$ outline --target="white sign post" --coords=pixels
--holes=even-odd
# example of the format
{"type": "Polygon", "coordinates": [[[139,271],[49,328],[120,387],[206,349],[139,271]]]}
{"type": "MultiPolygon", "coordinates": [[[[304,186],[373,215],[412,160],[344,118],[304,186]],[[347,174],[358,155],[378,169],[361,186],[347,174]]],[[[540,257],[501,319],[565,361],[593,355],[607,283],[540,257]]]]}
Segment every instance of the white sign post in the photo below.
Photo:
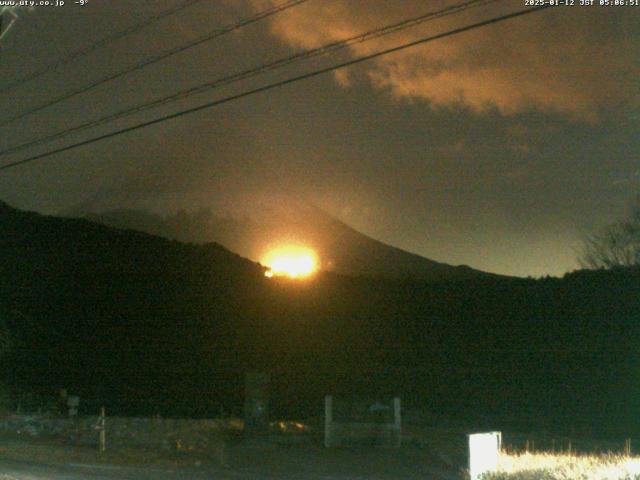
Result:
{"type": "Polygon", "coordinates": [[[468,434],[469,442],[469,471],[471,480],[479,480],[481,475],[488,472],[492,472],[497,470],[499,453],[501,448],[501,432],[488,432],[490,433],[468,434]]]}

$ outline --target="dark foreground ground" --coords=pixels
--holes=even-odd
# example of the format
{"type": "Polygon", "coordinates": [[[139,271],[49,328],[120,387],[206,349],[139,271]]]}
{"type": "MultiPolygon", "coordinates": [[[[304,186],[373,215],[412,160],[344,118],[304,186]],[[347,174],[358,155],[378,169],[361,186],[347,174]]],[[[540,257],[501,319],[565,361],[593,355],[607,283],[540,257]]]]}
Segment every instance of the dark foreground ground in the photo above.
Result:
{"type": "Polygon", "coordinates": [[[145,480],[160,479],[299,479],[319,480],[344,479],[418,479],[451,480],[463,478],[460,467],[449,464],[447,456],[420,445],[407,445],[398,449],[357,447],[341,449],[325,449],[317,445],[277,445],[265,443],[259,444],[242,442],[228,447],[223,460],[209,456],[192,454],[160,454],[129,450],[113,449],[102,455],[91,449],[59,445],[41,440],[0,438],[0,480],[117,479],[145,480]]]}

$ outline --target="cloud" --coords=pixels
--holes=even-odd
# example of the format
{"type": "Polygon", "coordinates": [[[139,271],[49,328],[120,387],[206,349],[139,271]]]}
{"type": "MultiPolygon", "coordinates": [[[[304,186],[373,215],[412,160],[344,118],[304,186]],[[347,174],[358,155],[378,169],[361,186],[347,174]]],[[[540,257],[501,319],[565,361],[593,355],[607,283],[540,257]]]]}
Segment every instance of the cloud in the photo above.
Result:
{"type": "MultiPolygon", "coordinates": [[[[594,120],[600,111],[626,104],[637,91],[636,79],[640,74],[640,65],[635,47],[640,36],[640,29],[634,15],[625,9],[593,6],[554,8],[405,50],[367,63],[366,75],[374,87],[387,91],[397,99],[427,102],[435,108],[468,108],[476,112],[496,110],[505,115],[529,111],[564,114],[586,120],[594,120]]],[[[310,2],[272,17],[270,33],[291,46],[300,49],[312,48],[452,4],[439,0],[428,2],[400,0],[371,1],[365,0],[324,0],[310,2]]],[[[348,47],[353,56],[365,54],[521,8],[523,3],[512,1],[474,9],[376,40],[348,47]]],[[[355,83],[344,72],[337,78],[345,89],[355,83]]],[[[275,0],[251,0],[256,9],[268,4],[276,4],[275,0]]]]}

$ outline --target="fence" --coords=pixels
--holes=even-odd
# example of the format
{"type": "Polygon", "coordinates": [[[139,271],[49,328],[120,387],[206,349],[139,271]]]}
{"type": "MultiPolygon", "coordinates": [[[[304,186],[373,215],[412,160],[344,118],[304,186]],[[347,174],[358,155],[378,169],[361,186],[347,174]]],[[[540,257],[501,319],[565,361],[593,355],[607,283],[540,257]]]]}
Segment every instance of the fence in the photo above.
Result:
{"type": "Polygon", "coordinates": [[[110,446],[135,447],[161,450],[218,451],[224,443],[224,432],[234,428],[233,420],[224,420],[144,418],[108,417],[102,415],[89,417],[63,418],[46,415],[21,415],[13,414],[0,419],[0,431],[33,437],[53,437],[63,439],[74,445],[95,446],[101,450],[105,449],[107,440],[110,446]]]}
{"type": "Polygon", "coordinates": [[[361,399],[335,399],[331,396],[325,396],[325,430],[324,441],[325,447],[331,447],[347,445],[369,445],[398,447],[401,443],[401,406],[399,397],[384,401],[378,400],[374,401],[361,399]]]}

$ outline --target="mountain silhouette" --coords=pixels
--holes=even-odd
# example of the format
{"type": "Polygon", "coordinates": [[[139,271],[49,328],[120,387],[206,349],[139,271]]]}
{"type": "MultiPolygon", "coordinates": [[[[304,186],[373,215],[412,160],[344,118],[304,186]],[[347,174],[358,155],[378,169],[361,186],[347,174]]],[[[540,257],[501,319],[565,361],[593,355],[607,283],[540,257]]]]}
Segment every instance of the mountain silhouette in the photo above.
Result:
{"type": "Polygon", "coordinates": [[[383,243],[361,233],[313,205],[291,202],[286,209],[273,209],[259,219],[222,217],[214,215],[209,209],[201,209],[190,212],[182,210],[174,214],[163,216],[133,209],[120,209],[94,213],[76,214],[96,222],[118,228],[136,230],[184,242],[201,243],[216,242],[241,255],[259,262],[270,248],[285,244],[303,245],[315,250],[320,260],[320,269],[343,274],[390,278],[411,278],[431,281],[466,280],[493,275],[463,265],[453,266],[426,258],[383,243]]]}

